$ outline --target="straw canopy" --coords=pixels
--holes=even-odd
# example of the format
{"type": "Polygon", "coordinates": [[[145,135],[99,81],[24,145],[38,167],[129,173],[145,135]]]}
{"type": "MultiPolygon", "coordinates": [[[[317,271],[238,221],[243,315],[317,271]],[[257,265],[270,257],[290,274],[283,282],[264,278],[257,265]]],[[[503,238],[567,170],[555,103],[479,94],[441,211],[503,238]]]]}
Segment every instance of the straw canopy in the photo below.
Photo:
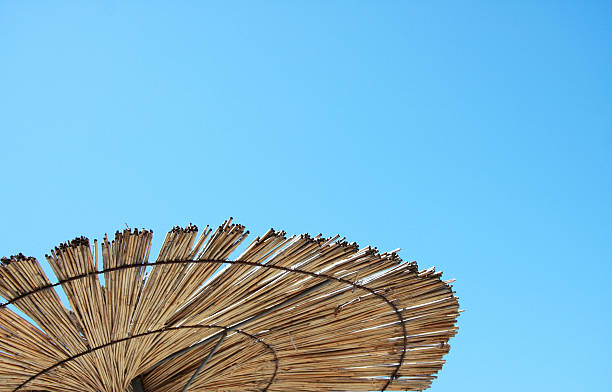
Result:
{"type": "Polygon", "coordinates": [[[231,257],[249,233],[230,219],[213,231],[207,227],[200,233],[194,225],[169,231],[154,262],[149,262],[152,231],[127,229],[116,233],[112,243],[106,236],[100,244],[82,237],[56,247],[46,259],[59,281],[52,284],[35,258],[20,255],[2,259],[0,270],[0,294],[6,301],[0,309],[0,391],[79,391],[132,392],[265,391],[375,391],[422,390],[428,388],[445,361],[441,358],[449,351],[448,340],[455,335],[459,306],[451,286],[433,269],[419,270],[415,262],[402,262],[396,252],[381,253],[372,247],[361,248],[340,238],[303,235],[287,237],[284,232],[271,229],[251,242],[239,255],[231,257]]]}

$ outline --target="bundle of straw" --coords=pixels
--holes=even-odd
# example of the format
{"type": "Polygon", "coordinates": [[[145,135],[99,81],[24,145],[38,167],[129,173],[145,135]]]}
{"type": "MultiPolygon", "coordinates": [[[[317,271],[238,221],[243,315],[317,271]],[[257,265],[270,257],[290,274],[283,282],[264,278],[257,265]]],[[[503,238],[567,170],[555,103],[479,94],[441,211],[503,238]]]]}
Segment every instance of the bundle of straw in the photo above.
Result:
{"type": "Polygon", "coordinates": [[[99,391],[110,392],[139,391],[189,392],[208,391],[367,391],[426,390],[445,361],[441,358],[449,351],[448,340],[457,333],[456,319],[460,311],[450,281],[442,281],[440,271],[419,270],[415,262],[403,263],[395,251],[383,253],[372,247],[361,248],[336,237],[302,235],[287,237],[285,232],[272,230],[253,240],[236,258],[230,257],[249,235],[244,226],[232,223],[231,217],[214,231],[207,226],[200,235],[197,226],[175,227],[167,234],[156,261],[148,262],[153,232],[126,229],[115,233],[114,240],[91,241],[82,237],[55,247],[45,258],[59,281],[52,284],[35,258],[19,255],[2,259],[0,267],[0,296],[6,300],[0,309],[0,391],[99,391]]]}

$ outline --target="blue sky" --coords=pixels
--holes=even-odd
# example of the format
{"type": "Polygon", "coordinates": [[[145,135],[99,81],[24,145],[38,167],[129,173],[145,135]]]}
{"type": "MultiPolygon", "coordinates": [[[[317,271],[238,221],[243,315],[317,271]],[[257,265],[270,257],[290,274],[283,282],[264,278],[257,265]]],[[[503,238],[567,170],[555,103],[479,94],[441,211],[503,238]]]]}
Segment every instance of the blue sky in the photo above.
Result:
{"type": "Polygon", "coordinates": [[[270,227],[297,233],[340,234],[357,243],[389,250],[402,247],[401,257],[444,270],[446,278],[457,278],[455,287],[464,309],[447,363],[430,391],[605,391],[612,385],[612,308],[609,281],[612,270],[612,207],[612,5],[602,1],[441,2],[432,1],[376,2],[306,1],[226,2],[68,2],[0,2],[0,181],[0,255],[23,252],[40,258],[56,244],[82,234],[95,239],[124,226],[153,228],[157,248],[172,225],[217,225],[230,215],[259,235],[270,227]]]}

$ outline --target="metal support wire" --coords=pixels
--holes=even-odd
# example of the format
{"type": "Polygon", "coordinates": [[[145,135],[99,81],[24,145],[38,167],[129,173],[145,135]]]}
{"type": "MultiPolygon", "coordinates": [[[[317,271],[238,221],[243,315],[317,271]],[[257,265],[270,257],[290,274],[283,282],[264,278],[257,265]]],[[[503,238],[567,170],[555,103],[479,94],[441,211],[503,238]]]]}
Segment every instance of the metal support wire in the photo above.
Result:
{"type": "Polygon", "coordinates": [[[212,357],[217,350],[221,343],[223,342],[227,335],[227,331],[224,331],[224,332],[219,339],[206,358],[196,370],[190,379],[182,390],[182,392],[186,392],[190,386],[202,370],[204,367],[212,357]]]}
{"type": "MultiPolygon", "coordinates": [[[[329,279],[316,284],[313,286],[286,300],[263,311],[214,334],[202,341],[174,353],[150,367],[143,375],[145,375],[161,365],[196,348],[210,342],[216,338],[220,337],[208,356],[192,376],[187,385],[183,388],[182,392],[186,392],[188,388],[198,375],[215,352],[221,343],[229,333],[253,321],[270,314],[279,309],[296,301],[317,290],[331,281],[329,279]]],[[[133,392],[137,392],[135,388],[133,392]]]]}
{"type": "Polygon", "coordinates": [[[144,387],[142,379],[140,376],[139,376],[134,379],[133,379],[131,383],[133,391],[134,392],[144,392],[144,387]]]}

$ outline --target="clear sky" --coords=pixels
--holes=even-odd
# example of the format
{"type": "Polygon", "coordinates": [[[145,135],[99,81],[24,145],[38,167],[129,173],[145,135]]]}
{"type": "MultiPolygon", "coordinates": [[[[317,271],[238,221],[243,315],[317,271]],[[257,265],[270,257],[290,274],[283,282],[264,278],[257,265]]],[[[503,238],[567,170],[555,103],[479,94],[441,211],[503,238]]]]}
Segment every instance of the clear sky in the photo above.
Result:
{"type": "Polygon", "coordinates": [[[169,2],[0,2],[0,155],[2,191],[0,195],[0,255],[23,252],[41,259],[54,245],[82,234],[95,239],[128,225],[155,229],[157,248],[172,225],[218,225],[229,215],[259,235],[270,227],[293,233],[340,234],[357,243],[389,250],[402,247],[402,258],[445,271],[444,278],[457,278],[455,287],[464,310],[446,364],[430,391],[609,391],[612,384],[612,312],[610,280],[612,269],[612,4],[602,1],[485,1],[450,2],[428,1],[351,1],[169,2]]]}

